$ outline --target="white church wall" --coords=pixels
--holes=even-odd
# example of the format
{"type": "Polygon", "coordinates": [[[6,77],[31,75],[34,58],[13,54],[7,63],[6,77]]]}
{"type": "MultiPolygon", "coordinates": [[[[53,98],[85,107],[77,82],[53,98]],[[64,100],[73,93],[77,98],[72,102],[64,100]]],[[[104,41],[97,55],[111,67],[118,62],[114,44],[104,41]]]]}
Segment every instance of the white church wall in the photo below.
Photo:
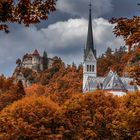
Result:
{"type": "Polygon", "coordinates": [[[126,95],[126,92],[120,91],[110,91],[108,92],[114,94],[112,95],[121,96],[126,95]]]}

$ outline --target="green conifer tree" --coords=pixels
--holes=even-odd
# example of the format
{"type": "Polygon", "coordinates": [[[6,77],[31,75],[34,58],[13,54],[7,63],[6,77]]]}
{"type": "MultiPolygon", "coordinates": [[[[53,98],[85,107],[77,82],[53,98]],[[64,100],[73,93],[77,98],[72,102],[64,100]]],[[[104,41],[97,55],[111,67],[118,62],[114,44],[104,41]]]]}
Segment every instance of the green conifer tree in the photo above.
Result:
{"type": "Polygon", "coordinates": [[[44,51],[43,56],[43,70],[49,69],[48,68],[48,56],[46,51],[44,51]]]}

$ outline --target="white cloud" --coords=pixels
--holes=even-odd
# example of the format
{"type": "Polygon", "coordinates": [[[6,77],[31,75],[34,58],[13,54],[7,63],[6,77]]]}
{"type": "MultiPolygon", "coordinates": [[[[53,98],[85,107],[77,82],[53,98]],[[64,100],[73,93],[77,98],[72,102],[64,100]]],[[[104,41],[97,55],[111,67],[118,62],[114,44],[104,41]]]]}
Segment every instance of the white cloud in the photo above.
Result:
{"type": "MultiPolygon", "coordinates": [[[[81,18],[83,19],[70,19],[67,21],[62,22],[58,22],[54,24],[48,26],[48,28],[44,28],[40,30],[37,30],[34,26],[30,28],[28,28],[20,27],[15,30],[12,30],[10,34],[0,33],[1,50],[0,53],[0,73],[3,73],[9,75],[12,71],[15,65],[15,62],[18,57],[22,57],[25,53],[30,52],[37,48],[41,51],[45,50],[47,51],[49,56],[59,55],[66,63],[71,63],[73,62],[78,63],[82,62],[83,53],[83,49],[85,45],[86,41],[88,20],[81,18]]],[[[93,20],[94,35],[95,45],[96,43],[97,52],[101,54],[105,49],[109,46],[114,48],[124,44],[121,38],[115,38],[115,37],[112,32],[113,25],[112,25],[106,20],[102,18],[98,18],[98,19],[93,20]]]]}
{"type": "MultiPolygon", "coordinates": [[[[43,29],[41,30],[46,37],[46,38],[48,41],[48,47],[53,51],[51,52],[57,53],[57,51],[61,54],[62,53],[63,55],[73,53],[77,53],[82,50],[86,42],[87,32],[88,21],[85,19],[69,19],[68,21],[62,22],[57,22],[56,24],[50,25],[47,29],[43,29]],[[68,49],[71,52],[67,52],[68,49]],[[53,41],[49,41],[53,39],[53,41]],[[58,51],[59,48],[60,51],[58,51]]],[[[93,28],[95,45],[96,45],[98,52],[100,52],[99,54],[103,53],[106,48],[108,47],[112,47],[113,49],[122,45],[124,45],[122,38],[115,38],[114,34],[112,32],[114,25],[111,24],[106,20],[102,18],[98,18],[93,20],[93,28]]]]}
{"type": "MultiPolygon", "coordinates": [[[[57,5],[57,9],[58,9],[63,12],[70,13],[68,14],[80,16],[82,17],[86,15],[87,18],[87,14],[84,13],[87,13],[89,1],[85,0],[58,0],[57,5]]],[[[112,11],[113,8],[111,0],[91,0],[93,9],[93,15],[97,17],[98,17],[112,11]]]]}

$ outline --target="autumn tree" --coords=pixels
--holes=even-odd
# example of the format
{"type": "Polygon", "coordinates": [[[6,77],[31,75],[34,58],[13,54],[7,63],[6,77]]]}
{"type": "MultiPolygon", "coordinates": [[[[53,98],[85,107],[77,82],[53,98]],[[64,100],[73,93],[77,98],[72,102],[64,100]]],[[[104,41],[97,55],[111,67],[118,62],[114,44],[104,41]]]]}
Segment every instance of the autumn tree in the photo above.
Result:
{"type": "Polygon", "coordinates": [[[30,83],[34,83],[37,82],[37,77],[38,73],[29,68],[22,68],[18,71],[22,73],[24,78],[25,78],[25,84],[26,84],[28,80],[30,83]]]}
{"type": "Polygon", "coordinates": [[[113,122],[110,128],[111,128],[112,132],[115,137],[115,139],[124,140],[138,140],[140,137],[140,107],[139,103],[140,99],[140,93],[138,92],[134,93],[130,93],[125,96],[119,98],[120,102],[121,100],[119,108],[114,112],[113,117],[113,122]]]}
{"type": "MultiPolygon", "coordinates": [[[[82,91],[82,74],[83,72],[82,67],[78,67],[74,64],[66,66],[65,66],[64,62],[60,59],[56,60],[55,60],[51,67],[42,72],[38,73],[37,75],[37,79],[36,83],[31,86],[26,88],[26,91],[28,95],[36,94],[39,95],[45,95],[47,98],[49,95],[52,100],[60,105],[61,105],[66,101],[76,94],[80,94],[82,91]]],[[[29,73],[28,71],[27,75],[29,73]]]]}
{"type": "Polygon", "coordinates": [[[25,92],[24,87],[21,80],[19,80],[17,84],[17,89],[16,90],[18,94],[19,92],[21,96],[25,96],[25,92]]]}
{"type": "Polygon", "coordinates": [[[4,31],[9,32],[7,22],[14,23],[24,24],[25,26],[29,26],[31,24],[35,24],[47,19],[50,12],[54,11],[55,9],[56,0],[22,0],[1,0],[0,3],[0,21],[2,24],[0,26],[0,30],[6,30],[4,31]]]}
{"type": "Polygon", "coordinates": [[[17,84],[14,84],[14,82],[12,78],[10,78],[6,79],[5,77],[1,76],[0,79],[1,84],[0,85],[0,110],[1,110],[5,107],[13,103],[13,102],[18,100],[24,97],[25,96],[25,92],[22,84],[20,80],[17,84]]]}
{"type": "Polygon", "coordinates": [[[111,68],[111,66],[113,63],[114,59],[114,55],[112,53],[112,49],[109,47],[108,47],[105,53],[105,54],[102,55],[102,56],[97,59],[97,65],[98,63],[97,68],[98,74],[99,76],[103,76],[109,72],[111,68]]]}
{"type": "Polygon", "coordinates": [[[49,140],[56,139],[60,136],[59,135],[57,136],[53,129],[52,123],[52,119],[54,114],[59,108],[56,104],[49,99],[45,97],[41,96],[42,97],[32,96],[31,97],[27,97],[21,100],[14,103],[10,106],[9,106],[0,112],[0,139],[4,139],[8,140],[13,139],[13,140],[26,139],[36,139],[40,140],[47,139],[49,140]]]}
{"type": "Polygon", "coordinates": [[[72,97],[73,95],[78,94],[82,92],[82,69],[76,69],[78,68],[74,65],[70,65],[66,67],[63,66],[65,65],[62,65],[58,72],[54,74],[52,78],[46,88],[46,92],[44,93],[48,94],[46,93],[51,93],[51,99],[61,105],[66,101],[72,97]]]}
{"type": "Polygon", "coordinates": [[[26,95],[28,96],[39,95],[39,96],[42,95],[46,95],[47,96],[45,93],[45,88],[47,88],[43,85],[38,83],[39,84],[32,84],[32,86],[29,86],[25,88],[26,95]]]}
{"type": "Polygon", "coordinates": [[[127,71],[130,77],[133,78],[134,78],[136,84],[139,85],[140,85],[140,66],[139,65],[135,65],[133,66],[129,66],[127,69],[127,71]]]}
{"type": "Polygon", "coordinates": [[[114,52],[111,48],[107,48],[107,49],[103,55],[102,55],[98,58],[97,59],[97,72],[99,76],[104,76],[111,70],[115,71],[121,76],[123,75],[124,69],[128,62],[130,58],[130,54],[127,54],[126,50],[125,52],[125,47],[123,47],[121,46],[118,50],[117,48],[114,52]],[[128,56],[128,57],[125,56],[129,55],[128,56]]]}
{"type": "Polygon", "coordinates": [[[110,124],[111,126],[113,120],[112,115],[117,107],[117,100],[111,94],[100,92],[94,92],[94,95],[93,93],[87,94],[83,96],[82,95],[78,95],[72,98],[66,102],[58,112],[58,113],[55,118],[55,122],[57,122],[57,126],[61,127],[61,134],[63,135],[63,139],[72,140],[84,140],[82,139],[89,140],[91,139],[102,140],[108,139],[113,140],[112,133],[110,130],[110,124]]]}
{"type": "MultiPolygon", "coordinates": [[[[132,50],[136,52],[137,52],[137,51],[140,47],[140,18],[139,16],[135,16],[132,18],[117,18],[119,19],[113,18],[111,21],[112,24],[115,24],[114,30],[113,31],[116,36],[122,36],[124,40],[126,45],[128,46],[129,51],[129,53],[131,49],[132,50]]],[[[134,65],[129,69],[132,69],[128,71],[130,71],[130,75],[133,75],[132,78],[133,76],[136,80],[137,84],[139,84],[140,75],[139,72],[135,72],[138,71],[140,71],[140,66],[138,63],[136,66],[134,65]],[[132,71],[134,71],[133,74],[132,73],[132,71]]],[[[138,58],[137,56],[139,63],[140,61],[140,50],[138,56],[138,58]]]]}
{"type": "Polygon", "coordinates": [[[112,24],[116,24],[114,28],[114,31],[113,31],[116,36],[121,36],[123,37],[126,44],[127,45],[129,46],[129,51],[132,48],[134,48],[134,46],[139,44],[140,42],[140,17],[136,16],[130,19],[126,18],[121,18],[117,19],[113,18],[111,21],[112,24]]]}
{"type": "Polygon", "coordinates": [[[59,71],[61,67],[64,67],[64,62],[59,58],[53,62],[52,66],[48,69],[47,69],[39,74],[38,79],[38,80],[42,85],[46,85],[49,84],[49,83],[54,75],[59,71]]]}
{"type": "Polygon", "coordinates": [[[126,72],[129,76],[130,77],[134,79],[136,84],[139,85],[140,85],[140,47],[139,47],[134,50],[129,52],[130,56],[129,55],[129,60],[125,69],[126,72]]]}

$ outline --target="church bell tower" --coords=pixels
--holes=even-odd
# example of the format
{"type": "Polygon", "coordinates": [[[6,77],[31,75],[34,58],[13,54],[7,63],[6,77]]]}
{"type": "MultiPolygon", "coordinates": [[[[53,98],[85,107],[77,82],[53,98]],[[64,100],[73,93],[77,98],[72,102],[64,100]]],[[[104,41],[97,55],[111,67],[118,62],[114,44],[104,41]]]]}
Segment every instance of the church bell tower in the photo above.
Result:
{"type": "Polygon", "coordinates": [[[91,7],[92,6],[90,2],[89,9],[89,19],[88,28],[87,41],[84,51],[84,55],[83,70],[83,92],[86,92],[85,85],[88,78],[90,77],[94,78],[95,77],[96,79],[97,75],[97,65],[96,54],[96,50],[94,44],[93,36],[92,23],[91,8],[91,7]]]}

